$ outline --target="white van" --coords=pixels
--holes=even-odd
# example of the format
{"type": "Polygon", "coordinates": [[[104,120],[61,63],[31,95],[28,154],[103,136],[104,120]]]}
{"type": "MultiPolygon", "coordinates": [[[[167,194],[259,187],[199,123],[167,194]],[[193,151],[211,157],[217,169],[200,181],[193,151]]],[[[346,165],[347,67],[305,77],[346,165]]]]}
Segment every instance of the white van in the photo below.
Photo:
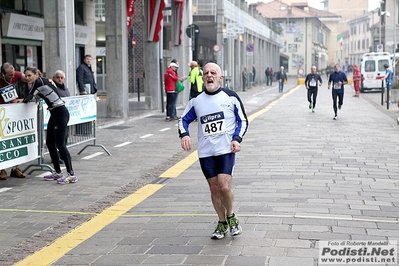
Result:
{"type": "Polygon", "coordinates": [[[377,89],[381,89],[382,83],[382,79],[385,75],[384,64],[388,64],[392,68],[392,55],[387,52],[369,52],[371,53],[366,53],[362,56],[360,69],[361,73],[361,84],[360,88],[362,93],[366,90],[377,89]]]}

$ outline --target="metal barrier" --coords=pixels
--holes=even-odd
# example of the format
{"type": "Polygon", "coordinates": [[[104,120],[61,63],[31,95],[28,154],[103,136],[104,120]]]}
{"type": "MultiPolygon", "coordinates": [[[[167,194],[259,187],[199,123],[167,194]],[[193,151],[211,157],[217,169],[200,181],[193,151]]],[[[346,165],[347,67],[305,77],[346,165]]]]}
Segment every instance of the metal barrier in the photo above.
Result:
{"type": "MultiPolygon", "coordinates": [[[[67,148],[91,142],[93,144],[87,144],[76,154],[81,154],[87,147],[101,147],[107,154],[111,156],[111,153],[102,145],[96,143],[96,100],[94,95],[89,95],[85,96],[75,96],[63,98],[70,113],[70,120],[68,126],[67,148]]],[[[33,167],[34,169],[27,173],[30,174],[35,171],[44,170],[54,171],[54,170],[49,164],[43,164],[44,156],[49,154],[49,153],[45,144],[45,133],[47,126],[49,116],[49,112],[47,110],[45,102],[40,102],[37,107],[37,129],[38,155],[37,164],[32,164],[26,167],[22,172],[26,172],[33,167]]]]}

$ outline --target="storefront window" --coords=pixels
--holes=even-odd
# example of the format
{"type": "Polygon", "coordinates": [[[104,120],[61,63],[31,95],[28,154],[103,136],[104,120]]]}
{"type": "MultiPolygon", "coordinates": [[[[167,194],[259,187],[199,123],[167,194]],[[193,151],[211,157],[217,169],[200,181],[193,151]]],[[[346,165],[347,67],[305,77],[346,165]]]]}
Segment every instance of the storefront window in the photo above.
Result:
{"type": "Polygon", "coordinates": [[[7,44],[2,44],[2,54],[3,62],[9,62],[14,66],[16,70],[23,72],[27,66],[32,66],[36,67],[40,69],[41,65],[39,61],[41,61],[41,55],[39,56],[40,49],[36,46],[15,45],[7,44]]]}
{"type": "Polygon", "coordinates": [[[1,7],[7,9],[21,11],[26,11],[32,14],[39,15],[43,13],[42,5],[42,1],[40,0],[1,0],[1,7]]]}

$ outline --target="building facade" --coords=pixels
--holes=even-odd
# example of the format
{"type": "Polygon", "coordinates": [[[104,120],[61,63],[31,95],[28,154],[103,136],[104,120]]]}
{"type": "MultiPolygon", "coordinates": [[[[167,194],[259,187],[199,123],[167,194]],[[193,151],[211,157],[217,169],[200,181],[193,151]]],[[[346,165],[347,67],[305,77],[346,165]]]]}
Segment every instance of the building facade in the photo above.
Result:
{"type": "Polygon", "coordinates": [[[321,15],[336,16],[310,7],[307,4],[301,3],[290,5],[277,0],[266,3],[261,3],[253,4],[258,12],[268,19],[273,27],[279,34],[283,44],[280,50],[280,65],[285,67],[289,75],[303,75],[309,71],[310,67],[314,65],[320,70],[326,68],[329,60],[327,43],[330,30],[319,18],[321,15]]]}
{"type": "Polygon", "coordinates": [[[350,65],[357,64],[359,67],[361,59],[364,53],[371,52],[376,45],[373,45],[373,40],[379,36],[374,36],[373,25],[377,18],[377,13],[373,11],[365,14],[352,20],[348,21],[349,31],[348,29],[347,50],[347,56],[345,59],[350,65]]]}

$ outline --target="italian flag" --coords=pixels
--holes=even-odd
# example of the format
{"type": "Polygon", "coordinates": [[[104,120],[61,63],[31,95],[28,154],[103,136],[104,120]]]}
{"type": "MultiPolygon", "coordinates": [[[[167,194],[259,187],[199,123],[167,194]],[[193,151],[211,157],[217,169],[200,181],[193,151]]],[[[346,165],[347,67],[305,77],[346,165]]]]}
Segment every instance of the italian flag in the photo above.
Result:
{"type": "Polygon", "coordinates": [[[343,44],[343,38],[342,34],[340,34],[337,36],[337,40],[339,43],[341,47],[343,44]]]}

